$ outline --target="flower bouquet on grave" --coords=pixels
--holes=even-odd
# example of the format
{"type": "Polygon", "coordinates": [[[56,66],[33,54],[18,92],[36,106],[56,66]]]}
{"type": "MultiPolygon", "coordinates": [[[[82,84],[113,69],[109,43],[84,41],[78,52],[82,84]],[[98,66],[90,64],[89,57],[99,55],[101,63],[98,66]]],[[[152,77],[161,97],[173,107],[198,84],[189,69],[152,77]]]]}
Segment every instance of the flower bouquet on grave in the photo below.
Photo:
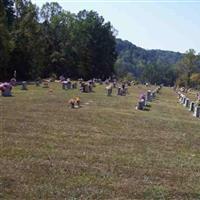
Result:
{"type": "Polygon", "coordinates": [[[80,102],[81,102],[79,97],[74,97],[76,98],[71,98],[68,102],[69,106],[72,108],[80,108],[80,102]]]}
{"type": "Polygon", "coordinates": [[[145,100],[146,98],[145,94],[144,93],[140,94],[139,99],[139,100],[143,100],[141,99],[145,100]]]}
{"type": "Polygon", "coordinates": [[[81,102],[79,97],[75,97],[75,102],[77,106],[78,109],[80,106],[80,104],[81,102]]]}

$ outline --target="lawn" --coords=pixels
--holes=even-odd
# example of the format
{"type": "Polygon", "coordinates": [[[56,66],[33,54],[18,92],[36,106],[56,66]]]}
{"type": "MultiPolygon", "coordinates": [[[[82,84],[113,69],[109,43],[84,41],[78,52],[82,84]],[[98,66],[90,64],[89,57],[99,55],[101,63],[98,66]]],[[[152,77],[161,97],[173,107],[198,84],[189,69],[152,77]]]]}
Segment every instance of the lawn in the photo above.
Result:
{"type": "Polygon", "coordinates": [[[200,199],[200,119],[194,118],[188,110],[178,103],[178,99],[172,88],[163,88],[155,100],[150,103],[149,111],[139,111],[135,109],[139,94],[147,90],[145,86],[130,86],[128,96],[116,96],[116,90],[110,98],[106,96],[105,86],[96,86],[93,93],[81,93],[77,90],[62,90],[58,83],[50,83],[51,90],[29,85],[27,91],[22,91],[19,86],[13,89],[13,97],[0,97],[1,121],[0,127],[1,137],[0,160],[0,182],[1,186],[0,199],[53,199],[65,199],[69,200],[82,199],[115,199],[119,200],[136,199],[172,199],[177,200],[200,199]],[[78,109],[70,109],[67,103],[70,98],[80,96],[82,108],[78,109]]]}

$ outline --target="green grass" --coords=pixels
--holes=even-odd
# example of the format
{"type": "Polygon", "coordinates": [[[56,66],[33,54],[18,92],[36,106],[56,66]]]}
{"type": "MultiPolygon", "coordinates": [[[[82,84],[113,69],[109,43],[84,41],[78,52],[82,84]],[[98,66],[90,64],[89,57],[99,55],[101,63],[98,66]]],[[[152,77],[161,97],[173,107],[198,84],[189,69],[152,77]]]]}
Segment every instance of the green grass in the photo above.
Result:
{"type": "Polygon", "coordinates": [[[178,99],[171,88],[163,88],[158,96],[151,104],[150,111],[136,111],[135,107],[139,94],[147,90],[144,86],[133,86],[129,88],[129,95],[125,97],[116,96],[116,90],[111,98],[106,96],[105,86],[97,86],[94,93],[82,94],[77,90],[64,91],[58,83],[51,83],[52,92],[41,87],[29,86],[28,91],[23,91],[18,87],[14,88],[13,93],[14,97],[6,98],[0,96],[1,116],[0,130],[1,134],[0,163],[0,198],[5,199],[90,199],[178,199],[200,199],[200,120],[193,117],[189,111],[178,103],[178,99]],[[68,100],[76,96],[80,97],[83,106],[79,109],[70,109],[67,104],[68,100]]]}

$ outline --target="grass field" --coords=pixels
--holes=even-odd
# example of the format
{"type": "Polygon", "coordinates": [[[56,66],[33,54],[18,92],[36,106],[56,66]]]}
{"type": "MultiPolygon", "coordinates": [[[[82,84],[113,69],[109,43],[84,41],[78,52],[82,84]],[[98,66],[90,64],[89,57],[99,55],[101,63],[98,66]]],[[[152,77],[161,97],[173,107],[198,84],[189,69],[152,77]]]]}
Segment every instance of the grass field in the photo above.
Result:
{"type": "Polygon", "coordinates": [[[140,92],[148,90],[143,86],[132,86],[129,90],[129,95],[125,97],[117,96],[115,91],[113,97],[106,97],[105,86],[97,86],[94,93],[82,94],[77,90],[64,91],[59,84],[51,83],[52,92],[41,87],[29,86],[29,91],[22,91],[19,86],[13,89],[14,97],[6,98],[0,96],[1,119],[0,180],[1,187],[0,199],[37,199],[65,199],[69,200],[82,199],[115,199],[119,200],[134,199],[174,199],[179,200],[200,199],[200,119],[194,118],[190,112],[177,102],[177,97],[171,88],[163,88],[158,96],[151,104],[150,111],[138,111],[134,109],[140,92]],[[79,109],[70,109],[67,104],[68,98],[79,96],[83,106],[79,109]]]}

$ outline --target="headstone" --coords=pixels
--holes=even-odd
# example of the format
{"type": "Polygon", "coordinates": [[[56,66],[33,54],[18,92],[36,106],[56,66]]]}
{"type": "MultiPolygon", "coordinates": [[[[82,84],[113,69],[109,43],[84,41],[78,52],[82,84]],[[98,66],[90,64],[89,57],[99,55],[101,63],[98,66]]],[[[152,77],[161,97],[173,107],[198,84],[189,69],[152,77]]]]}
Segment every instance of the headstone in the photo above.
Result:
{"type": "Polygon", "coordinates": [[[185,95],[182,95],[181,102],[179,103],[184,104],[186,99],[185,95]]]}
{"type": "Polygon", "coordinates": [[[136,109],[141,110],[143,110],[145,105],[145,101],[146,100],[143,99],[139,100],[139,101],[137,105],[136,109]]]}
{"type": "Polygon", "coordinates": [[[71,83],[71,81],[67,81],[67,89],[71,89],[72,88],[71,83]]]}
{"type": "Polygon", "coordinates": [[[183,97],[181,95],[179,98],[179,102],[181,105],[182,99],[183,97]]]}
{"type": "Polygon", "coordinates": [[[92,84],[88,84],[88,91],[91,92],[92,92],[92,88],[93,88],[92,84]]]}
{"type": "Polygon", "coordinates": [[[123,95],[126,96],[127,93],[128,95],[128,87],[125,87],[123,91],[123,95]]]}
{"type": "Polygon", "coordinates": [[[35,84],[37,87],[40,86],[40,81],[36,80],[38,81],[35,81],[35,84]]]}
{"type": "Polygon", "coordinates": [[[152,91],[151,94],[152,99],[154,99],[156,95],[155,96],[155,91],[152,91]]]}
{"type": "Polygon", "coordinates": [[[151,95],[151,90],[148,90],[147,92],[146,99],[147,101],[151,101],[152,100],[151,95]]]}
{"type": "Polygon", "coordinates": [[[186,97],[184,95],[182,104],[184,105],[186,101],[186,97]]]}
{"type": "Polygon", "coordinates": [[[188,99],[190,98],[186,98],[184,105],[185,107],[189,107],[190,100],[188,99]]]}
{"type": "Polygon", "coordinates": [[[200,115],[200,106],[195,106],[194,111],[193,117],[194,115],[194,117],[198,117],[199,119],[200,115]]]}
{"type": "Polygon", "coordinates": [[[80,84],[80,90],[81,92],[85,92],[85,84],[86,83],[82,82],[80,84]]]}
{"type": "Polygon", "coordinates": [[[67,81],[62,81],[62,89],[66,89],[67,87],[67,81]]]}
{"type": "Polygon", "coordinates": [[[15,84],[17,83],[15,78],[13,78],[10,80],[10,84],[13,86],[17,85],[15,84]]]}
{"type": "Polygon", "coordinates": [[[107,78],[105,81],[106,86],[107,85],[109,85],[109,80],[107,78]]]}
{"type": "Polygon", "coordinates": [[[147,104],[147,102],[145,94],[140,94],[139,101],[140,101],[144,102],[144,106],[148,105],[147,104]]]}
{"type": "Polygon", "coordinates": [[[12,89],[12,85],[8,83],[4,83],[0,84],[1,95],[5,97],[13,96],[12,95],[11,91],[12,89]]]}
{"type": "Polygon", "coordinates": [[[21,86],[21,90],[27,90],[27,82],[25,81],[23,81],[21,86]]]}
{"type": "Polygon", "coordinates": [[[195,104],[194,102],[190,102],[189,111],[190,111],[194,112],[194,108],[195,104]]]}
{"type": "Polygon", "coordinates": [[[43,88],[49,88],[49,83],[48,82],[44,82],[43,84],[43,88]]]}
{"type": "Polygon", "coordinates": [[[77,89],[77,82],[73,83],[72,84],[72,89],[77,89]]]}
{"type": "Polygon", "coordinates": [[[59,78],[59,79],[61,82],[65,81],[65,78],[62,74],[59,78]]]}
{"type": "Polygon", "coordinates": [[[122,89],[123,88],[119,87],[118,86],[117,95],[122,95],[122,89]]]}
{"type": "Polygon", "coordinates": [[[89,93],[89,85],[87,84],[85,84],[85,92],[88,93],[89,93]]]}

